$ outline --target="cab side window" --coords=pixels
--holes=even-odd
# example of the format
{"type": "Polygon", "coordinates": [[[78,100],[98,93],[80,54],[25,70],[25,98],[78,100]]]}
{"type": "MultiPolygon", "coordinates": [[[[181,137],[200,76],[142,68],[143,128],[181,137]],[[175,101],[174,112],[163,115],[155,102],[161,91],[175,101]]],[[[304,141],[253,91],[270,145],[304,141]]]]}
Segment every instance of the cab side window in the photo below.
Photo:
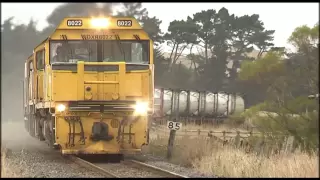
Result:
{"type": "Polygon", "coordinates": [[[32,71],[33,69],[33,60],[31,60],[29,64],[29,70],[32,71]]]}
{"type": "Polygon", "coordinates": [[[32,59],[29,63],[29,73],[28,71],[29,75],[30,77],[30,72],[34,71],[33,70],[33,61],[32,59]]]}
{"type": "Polygon", "coordinates": [[[37,70],[43,70],[44,68],[45,51],[43,50],[36,52],[36,66],[37,70]]]}

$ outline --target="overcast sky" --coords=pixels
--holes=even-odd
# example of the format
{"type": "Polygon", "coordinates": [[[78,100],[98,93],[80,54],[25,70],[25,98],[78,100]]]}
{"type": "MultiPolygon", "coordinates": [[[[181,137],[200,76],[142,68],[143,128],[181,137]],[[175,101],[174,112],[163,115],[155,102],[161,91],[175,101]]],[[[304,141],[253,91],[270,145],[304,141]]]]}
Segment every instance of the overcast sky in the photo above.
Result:
{"type": "MultiPolygon", "coordinates": [[[[315,25],[319,20],[319,3],[143,3],[143,6],[147,8],[150,16],[155,16],[162,21],[161,29],[165,32],[170,22],[175,19],[179,20],[184,19],[188,16],[192,16],[194,13],[209,9],[214,9],[218,10],[223,7],[227,8],[231,14],[234,14],[238,16],[244,15],[259,14],[262,21],[264,22],[266,29],[275,30],[275,38],[274,42],[276,46],[287,46],[287,40],[293,30],[298,26],[306,24],[306,25],[311,26],[315,25]]],[[[38,21],[37,29],[41,29],[47,25],[45,18],[61,3],[1,3],[1,17],[2,22],[9,17],[14,16],[17,23],[28,23],[31,18],[38,21]]]]}

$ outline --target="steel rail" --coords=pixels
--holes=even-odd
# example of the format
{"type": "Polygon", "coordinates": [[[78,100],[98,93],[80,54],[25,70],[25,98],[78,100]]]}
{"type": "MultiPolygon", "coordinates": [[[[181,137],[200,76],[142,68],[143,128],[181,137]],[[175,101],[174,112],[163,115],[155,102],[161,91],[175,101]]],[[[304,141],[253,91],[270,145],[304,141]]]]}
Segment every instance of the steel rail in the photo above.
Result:
{"type": "Polygon", "coordinates": [[[181,175],[164,169],[148,164],[135,160],[125,160],[124,163],[127,164],[137,166],[135,167],[146,169],[148,171],[152,171],[158,174],[161,174],[162,176],[174,178],[188,178],[187,176],[181,175]]]}
{"type": "MultiPolygon", "coordinates": [[[[181,175],[164,169],[148,164],[135,160],[130,160],[132,159],[128,160],[125,160],[120,163],[121,164],[122,164],[134,167],[138,169],[143,169],[149,172],[152,172],[156,174],[160,175],[164,177],[177,178],[188,178],[187,176],[181,175]]],[[[89,162],[78,157],[74,156],[70,155],[72,156],[67,156],[70,160],[81,166],[85,167],[103,174],[107,177],[117,178],[121,178],[121,177],[109,171],[107,170],[109,169],[103,168],[98,166],[93,163],[89,162]]]]}
{"type": "Polygon", "coordinates": [[[107,176],[108,177],[116,178],[120,178],[120,177],[116,175],[111,172],[110,172],[106,169],[104,169],[94,164],[80,158],[75,156],[69,156],[68,158],[77,164],[81,166],[89,168],[93,170],[93,171],[97,171],[107,176]]]}

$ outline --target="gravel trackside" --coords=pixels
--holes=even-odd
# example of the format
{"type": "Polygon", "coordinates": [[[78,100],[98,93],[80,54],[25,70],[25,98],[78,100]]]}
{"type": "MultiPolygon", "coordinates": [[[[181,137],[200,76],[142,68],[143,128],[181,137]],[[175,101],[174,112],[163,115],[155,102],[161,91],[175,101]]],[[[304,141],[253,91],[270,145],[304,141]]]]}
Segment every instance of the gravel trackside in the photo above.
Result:
{"type": "Polygon", "coordinates": [[[156,157],[149,154],[145,154],[137,157],[135,157],[135,159],[140,160],[144,161],[143,162],[148,164],[154,166],[170,171],[175,173],[184,175],[190,178],[218,178],[215,176],[208,176],[195,170],[196,169],[183,167],[182,166],[168,162],[165,158],[161,157],[156,157]]]}
{"type": "MultiPolygon", "coordinates": [[[[24,128],[23,122],[6,122],[2,122],[1,133],[1,177],[26,177],[43,178],[41,177],[51,178],[55,177],[59,178],[63,177],[70,178],[75,177],[73,178],[89,177],[93,178],[98,177],[105,177],[104,175],[80,166],[69,160],[63,158],[58,152],[51,149],[43,142],[41,142],[29,136],[29,135],[24,128]]],[[[145,163],[190,177],[208,178],[208,176],[198,172],[191,168],[185,168],[168,162],[163,158],[159,158],[146,153],[141,154],[139,159],[142,158],[145,163]]],[[[111,169],[111,171],[117,174],[123,174],[119,177],[152,177],[152,174],[142,171],[140,172],[136,170],[120,164],[105,164],[103,168],[111,169]]]]}
{"type": "Polygon", "coordinates": [[[45,143],[39,142],[35,139],[31,138],[24,129],[23,124],[21,123],[6,123],[2,122],[1,133],[2,144],[1,153],[1,177],[70,177],[105,177],[97,172],[90,171],[72,162],[61,157],[58,152],[52,151],[45,143]]]}

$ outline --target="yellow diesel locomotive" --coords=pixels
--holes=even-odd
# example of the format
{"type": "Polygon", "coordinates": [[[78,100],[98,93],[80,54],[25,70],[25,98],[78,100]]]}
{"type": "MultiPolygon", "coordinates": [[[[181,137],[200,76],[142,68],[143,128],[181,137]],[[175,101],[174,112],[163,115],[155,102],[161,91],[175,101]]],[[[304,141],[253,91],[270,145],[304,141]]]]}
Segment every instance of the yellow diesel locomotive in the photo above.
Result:
{"type": "Polygon", "coordinates": [[[25,61],[24,96],[24,117],[25,127],[31,136],[45,142],[50,146],[60,150],[62,154],[122,154],[140,152],[143,145],[147,145],[149,140],[148,120],[153,111],[154,75],[153,52],[153,42],[134,17],[72,17],[64,18],[53,34],[33,49],[33,54],[25,61]]]}

